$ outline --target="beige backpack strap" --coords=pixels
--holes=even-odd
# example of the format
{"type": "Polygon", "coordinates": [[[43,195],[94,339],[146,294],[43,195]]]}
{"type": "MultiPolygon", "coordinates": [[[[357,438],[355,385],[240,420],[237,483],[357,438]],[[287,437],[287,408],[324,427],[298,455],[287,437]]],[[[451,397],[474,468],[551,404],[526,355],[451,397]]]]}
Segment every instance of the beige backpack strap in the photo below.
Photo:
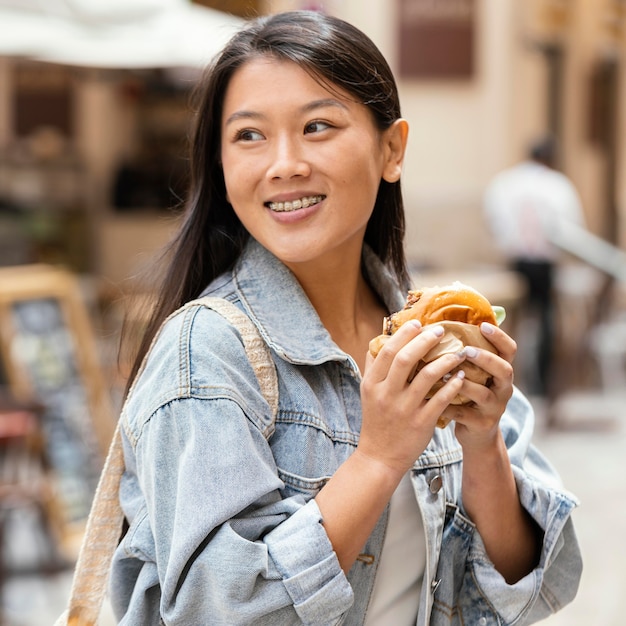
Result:
{"type": "MultiPolygon", "coordinates": [[[[55,621],[55,626],[94,626],[97,622],[107,585],[112,556],[118,544],[122,529],[123,514],[119,504],[119,485],[124,469],[124,464],[120,426],[118,421],[100,477],[93,501],[75,568],[73,581],[67,610],[55,621]]],[[[248,357],[259,383],[260,388],[271,409],[274,423],[278,409],[278,388],[276,371],[269,348],[248,316],[230,302],[220,298],[204,297],[188,303],[181,308],[185,309],[200,304],[217,312],[237,328],[241,336],[248,357]]],[[[144,359],[140,372],[146,364],[144,359]]],[[[265,435],[270,437],[272,430],[265,435]]],[[[169,318],[179,313],[180,309],[169,318]]]]}
{"type": "Polygon", "coordinates": [[[67,624],[73,626],[92,626],[97,623],[106,587],[112,555],[119,541],[123,522],[123,514],[118,500],[119,484],[124,468],[121,436],[118,421],[100,477],[91,508],[75,568],[68,609],[55,625],[67,624]]]}
{"type": "Polygon", "coordinates": [[[232,303],[222,298],[205,297],[191,302],[186,306],[190,306],[199,303],[217,312],[221,315],[238,329],[245,347],[248,358],[252,366],[260,386],[262,394],[270,406],[274,423],[278,410],[278,384],[275,366],[268,346],[259,333],[257,328],[248,316],[232,303]]]}

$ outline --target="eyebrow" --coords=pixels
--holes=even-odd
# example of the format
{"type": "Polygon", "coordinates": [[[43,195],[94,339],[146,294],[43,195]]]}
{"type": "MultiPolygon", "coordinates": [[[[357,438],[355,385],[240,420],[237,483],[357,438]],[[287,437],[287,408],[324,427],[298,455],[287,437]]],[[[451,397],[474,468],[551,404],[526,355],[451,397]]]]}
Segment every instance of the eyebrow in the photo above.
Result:
{"type": "MultiPolygon", "coordinates": [[[[312,101],[304,105],[300,110],[304,113],[309,113],[320,108],[335,107],[348,111],[348,107],[342,102],[334,98],[326,98],[312,101]]],[[[263,119],[267,116],[259,112],[248,110],[235,111],[231,116],[229,116],[225,123],[226,126],[240,119],[263,119]]]]}

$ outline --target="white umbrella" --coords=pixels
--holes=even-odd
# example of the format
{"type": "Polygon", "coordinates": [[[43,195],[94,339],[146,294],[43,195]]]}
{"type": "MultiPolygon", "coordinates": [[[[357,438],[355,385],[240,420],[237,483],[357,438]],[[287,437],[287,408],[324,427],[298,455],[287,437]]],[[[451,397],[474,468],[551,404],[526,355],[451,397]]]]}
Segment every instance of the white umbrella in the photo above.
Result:
{"type": "Polygon", "coordinates": [[[50,16],[22,10],[4,7],[0,1],[0,55],[9,56],[24,56],[31,57],[43,54],[57,42],[66,40],[69,36],[76,37],[76,32],[67,21],[56,16],[50,16]]]}
{"type": "Polygon", "coordinates": [[[243,19],[182,0],[0,0],[0,55],[18,55],[56,63],[86,67],[112,68],[203,67],[223,46],[233,33],[245,23],[243,19]]]}

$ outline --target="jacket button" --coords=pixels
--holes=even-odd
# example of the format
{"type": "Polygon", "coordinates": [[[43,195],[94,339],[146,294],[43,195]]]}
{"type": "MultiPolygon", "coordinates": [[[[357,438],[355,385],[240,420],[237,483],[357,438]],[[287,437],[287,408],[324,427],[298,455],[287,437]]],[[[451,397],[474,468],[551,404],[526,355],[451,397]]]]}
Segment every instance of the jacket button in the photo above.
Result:
{"type": "Polygon", "coordinates": [[[372,555],[362,553],[358,555],[356,560],[361,562],[367,565],[372,565],[375,561],[375,557],[372,555]]]}
{"type": "Polygon", "coordinates": [[[480,626],[486,626],[487,624],[487,620],[484,616],[480,618],[479,623],[480,626]]]}
{"type": "Polygon", "coordinates": [[[429,485],[429,489],[432,494],[437,494],[441,489],[443,485],[443,481],[441,475],[437,475],[430,481],[429,485]]]}

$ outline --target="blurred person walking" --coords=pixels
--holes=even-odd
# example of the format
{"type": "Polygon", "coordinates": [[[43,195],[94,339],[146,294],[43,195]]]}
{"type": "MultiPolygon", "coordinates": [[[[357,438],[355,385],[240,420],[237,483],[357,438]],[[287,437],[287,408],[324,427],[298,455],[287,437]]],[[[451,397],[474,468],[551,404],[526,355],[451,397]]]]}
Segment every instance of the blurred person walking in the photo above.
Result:
{"type": "Polygon", "coordinates": [[[550,232],[566,219],[584,226],[584,214],[578,193],[572,182],[556,168],[557,143],[552,136],[544,136],[532,145],[525,160],[497,174],[487,187],[484,197],[484,210],[485,218],[496,244],[508,260],[510,268],[521,276],[526,287],[524,312],[538,316],[538,328],[534,350],[527,375],[528,393],[548,398],[554,393],[553,368],[555,345],[554,319],[556,303],[554,293],[555,272],[561,256],[560,251],[550,240],[550,232]]]}

